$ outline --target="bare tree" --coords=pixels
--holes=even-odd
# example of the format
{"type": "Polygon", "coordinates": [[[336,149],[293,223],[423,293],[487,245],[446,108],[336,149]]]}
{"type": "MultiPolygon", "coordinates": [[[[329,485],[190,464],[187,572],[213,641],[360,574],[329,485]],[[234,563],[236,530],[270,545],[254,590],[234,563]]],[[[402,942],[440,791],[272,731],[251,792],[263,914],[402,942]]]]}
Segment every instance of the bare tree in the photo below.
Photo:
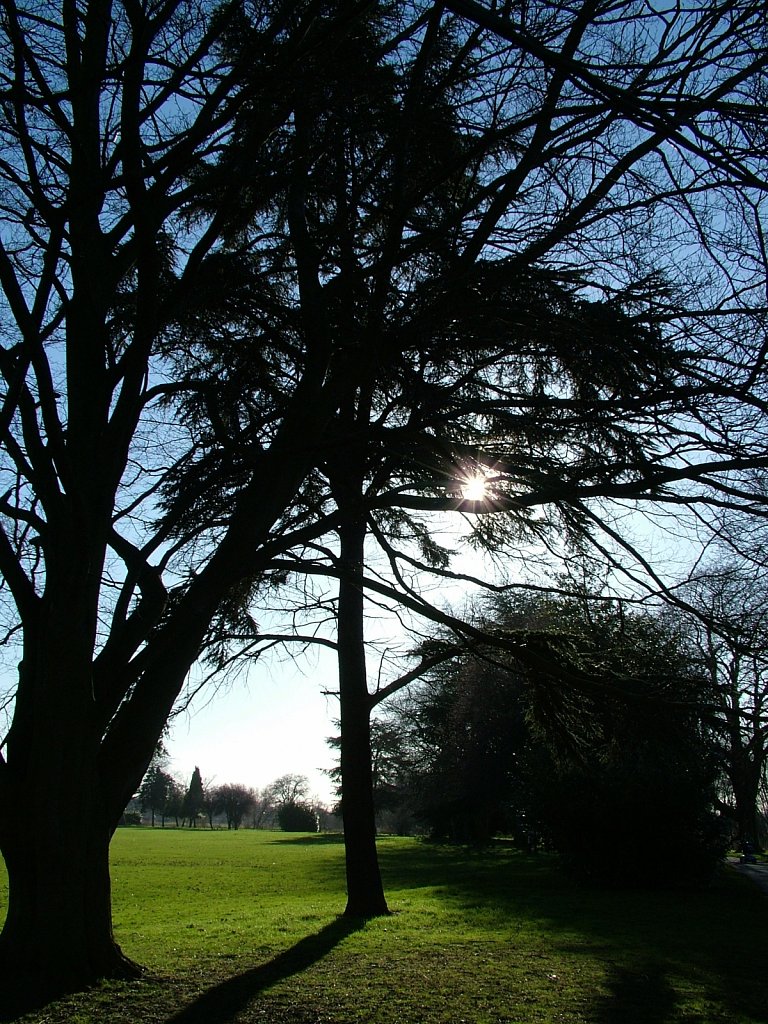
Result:
{"type": "Polygon", "coordinates": [[[731,556],[708,567],[689,588],[688,599],[696,614],[689,618],[689,628],[700,655],[703,667],[711,681],[714,697],[713,718],[719,739],[721,768],[725,787],[722,809],[734,822],[739,843],[763,849],[765,833],[760,821],[759,803],[768,765],[768,627],[763,572],[756,573],[745,561],[738,562],[731,556]]]}
{"type": "Polygon", "coordinates": [[[219,806],[225,815],[228,829],[239,829],[245,817],[255,806],[257,798],[252,788],[237,784],[225,784],[217,788],[217,794],[219,806]]]}
{"type": "Polygon", "coordinates": [[[10,698],[11,727],[0,743],[0,847],[9,873],[9,909],[0,940],[0,973],[9,1004],[18,994],[20,1006],[110,975],[136,972],[113,941],[107,847],[121,812],[139,784],[163,727],[218,605],[237,582],[258,572],[265,555],[261,548],[313,461],[303,439],[318,434],[335,403],[323,393],[328,354],[325,339],[308,340],[305,384],[295,380],[297,404],[263,446],[236,501],[240,511],[180,539],[171,516],[159,514],[158,486],[188,449],[187,429],[161,401],[175,392],[166,356],[185,309],[215,287],[217,263],[209,259],[226,226],[223,208],[190,214],[196,176],[220,154],[244,105],[259,110],[262,127],[250,136],[257,147],[290,115],[294,72],[318,48],[332,59],[334,31],[355,15],[355,4],[341,4],[336,16],[324,17],[310,5],[215,6],[203,0],[172,0],[165,4],[96,0],[83,6],[10,0],[0,15],[0,125],[2,341],[2,523],[0,561],[11,643],[18,646],[19,675],[10,698]],[[256,61],[262,72],[246,83],[244,66],[225,57],[221,40],[242,31],[269,56],[256,61]],[[46,830],[18,831],[15,808],[42,792],[57,810],[46,830]]]}
{"type": "Polygon", "coordinates": [[[308,798],[310,790],[309,780],[305,775],[289,773],[279,777],[266,788],[265,792],[273,806],[279,807],[287,804],[296,803],[308,798]]]}
{"type": "Polygon", "coordinates": [[[250,827],[255,829],[265,827],[273,807],[271,796],[268,787],[258,790],[254,790],[254,797],[251,809],[250,823],[250,827]]]}
{"type": "Polygon", "coordinates": [[[218,787],[214,786],[212,780],[204,780],[203,785],[202,808],[208,821],[209,827],[212,831],[214,828],[214,820],[216,816],[221,810],[221,802],[218,787]]]}

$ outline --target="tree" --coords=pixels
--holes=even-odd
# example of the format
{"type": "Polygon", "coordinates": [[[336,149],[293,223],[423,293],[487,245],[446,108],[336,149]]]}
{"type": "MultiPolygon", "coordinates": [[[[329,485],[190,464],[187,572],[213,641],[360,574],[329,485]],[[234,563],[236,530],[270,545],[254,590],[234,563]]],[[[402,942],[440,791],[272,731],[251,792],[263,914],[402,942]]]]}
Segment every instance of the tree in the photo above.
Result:
{"type": "Polygon", "coordinates": [[[605,884],[652,885],[702,885],[710,882],[726,851],[724,824],[716,813],[717,750],[707,711],[713,695],[709,679],[702,673],[688,636],[673,616],[643,612],[626,613],[609,604],[587,615],[583,660],[597,664],[597,678],[609,684],[563,699],[546,694],[542,703],[535,696],[531,714],[544,747],[528,775],[531,798],[545,829],[567,866],[579,875],[605,884]],[[682,879],[677,866],[686,863],[686,877],[682,879]]]}
{"type": "Polygon", "coordinates": [[[184,807],[186,791],[182,785],[176,779],[172,779],[168,787],[168,793],[166,805],[164,811],[165,817],[173,817],[177,829],[181,826],[183,819],[184,807]]]}
{"type": "Polygon", "coordinates": [[[432,838],[469,843],[486,843],[498,834],[518,834],[518,823],[532,814],[523,777],[523,767],[531,739],[526,720],[525,674],[511,664],[497,665],[466,655],[434,672],[399,704],[394,720],[401,722],[405,735],[401,738],[409,761],[408,782],[415,818],[427,827],[432,838]]]}
{"type": "MultiPolygon", "coordinates": [[[[374,805],[378,822],[389,812],[397,811],[405,798],[403,787],[407,758],[403,749],[403,738],[400,729],[393,725],[387,717],[373,716],[371,720],[371,768],[374,805]]],[[[328,771],[335,784],[335,791],[339,801],[335,809],[336,814],[341,811],[342,792],[340,765],[328,771]]],[[[340,736],[330,737],[328,742],[332,749],[338,750],[340,746],[340,736]]]]}
{"type": "Polygon", "coordinates": [[[527,634],[527,643],[548,652],[549,668],[532,671],[515,656],[481,647],[444,669],[403,704],[399,715],[412,750],[416,810],[437,837],[482,843],[498,833],[543,832],[576,873],[606,883],[669,884],[679,878],[679,862],[684,859],[690,882],[707,881],[723,853],[722,830],[713,812],[716,763],[714,739],[705,721],[710,692],[685,634],[671,618],[625,610],[614,602],[588,603],[533,595],[498,605],[492,618],[527,634]]]}
{"type": "Polygon", "coordinates": [[[261,790],[254,790],[254,798],[251,809],[250,827],[255,829],[264,827],[273,808],[273,803],[268,787],[261,790]]]}
{"type": "Polygon", "coordinates": [[[303,801],[292,801],[280,805],[277,809],[278,824],[283,831],[292,832],[317,832],[317,817],[315,812],[309,804],[303,801]]]}
{"type": "Polygon", "coordinates": [[[158,515],[158,485],[184,454],[184,437],[172,409],[159,401],[175,392],[162,349],[194,298],[214,289],[216,261],[210,259],[225,226],[222,211],[190,217],[189,205],[201,167],[216,160],[244,103],[262,111],[262,143],[290,113],[293,73],[355,12],[353,3],[327,18],[312,6],[252,7],[247,27],[252,44],[263,47],[262,76],[244,85],[245,69],[222,55],[221,40],[245,27],[241,7],[175,0],[160,7],[99,0],[80,9],[48,0],[41,5],[5,4],[0,30],[3,153],[0,282],[3,291],[2,522],[0,565],[11,620],[7,639],[21,647],[12,721],[0,755],[0,847],[9,873],[9,909],[0,940],[0,972],[8,999],[41,1000],[105,976],[136,973],[113,941],[107,847],[123,809],[142,779],[160,734],[217,608],[232,587],[260,571],[264,543],[313,461],[301,439],[317,435],[334,404],[324,393],[325,344],[309,340],[306,381],[235,501],[241,511],[183,538],[173,536],[174,517],[158,515]],[[45,794],[55,808],[50,829],[21,832],[13,825],[22,802],[45,794]]]}
{"type": "Polygon", "coordinates": [[[289,773],[278,778],[264,791],[271,806],[275,807],[278,824],[285,831],[316,831],[317,821],[315,812],[308,801],[309,791],[309,781],[305,775],[289,773]]]}
{"type": "Polygon", "coordinates": [[[764,837],[758,804],[768,765],[768,664],[766,660],[766,616],[764,594],[763,571],[745,558],[738,560],[731,554],[703,568],[685,596],[694,613],[685,620],[701,660],[702,671],[707,674],[712,684],[713,722],[717,736],[724,789],[722,810],[734,822],[738,844],[762,849],[764,837]]]}
{"type": "Polygon", "coordinates": [[[279,808],[285,805],[300,802],[308,797],[310,788],[309,781],[305,775],[289,773],[279,777],[270,784],[265,791],[271,804],[279,808]]]}
{"type": "Polygon", "coordinates": [[[221,802],[218,787],[214,787],[210,782],[205,782],[203,786],[203,790],[202,809],[207,817],[210,829],[213,830],[214,826],[214,819],[221,809],[221,802]]]}
{"type": "Polygon", "coordinates": [[[176,781],[165,770],[169,757],[162,738],[158,743],[150,765],[138,791],[140,806],[142,811],[150,810],[152,828],[155,824],[155,813],[159,812],[162,816],[162,823],[164,828],[166,808],[171,790],[176,781]]]}
{"type": "Polygon", "coordinates": [[[197,820],[205,805],[205,796],[203,783],[199,768],[196,766],[194,770],[183,801],[182,810],[183,817],[187,819],[190,826],[195,828],[197,820]]]}
{"type": "Polygon", "coordinates": [[[218,802],[226,817],[228,829],[239,829],[246,814],[254,808],[256,801],[256,795],[251,788],[236,784],[225,784],[217,789],[218,802]]]}
{"type": "Polygon", "coordinates": [[[174,781],[170,775],[157,765],[151,765],[146,774],[139,789],[141,811],[150,810],[151,814],[151,826],[155,827],[155,816],[156,812],[161,814],[163,828],[165,824],[165,816],[174,781]]]}
{"type": "MultiPolygon", "coordinates": [[[[319,472],[306,477],[293,522],[325,514],[336,527],[335,552],[314,544],[271,567],[334,576],[339,580],[338,655],[349,911],[381,914],[386,908],[375,858],[369,717],[375,698],[368,692],[362,614],[364,589],[419,605],[400,572],[433,567],[442,558],[425,527],[402,513],[451,509],[513,511],[511,526],[480,525],[475,535],[492,545],[513,535],[549,535],[624,547],[631,562],[653,571],[596,499],[686,507],[696,502],[741,502],[747,496],[724,477],[764,458],[753,444],[764,431],[762,390],[746,374],[734,391],[729,347],[744,352],[740,322],[750,321],[764,265],[757,239],[763,164],[753,127],[743,126],[746,145],[729,149],[716,123],[735,125],[748,106],[751,126],[765,61],[756,6],[742,4],[689,21],[680,14],[648,34],[629,3],[605,17],[602,5],[573,11],[544,2],[522,20],[469,3],[455,3],[456,20],[434,7],[399,35],[398,60],[390,61],[391,9],[372,7],[340,43],[333,65],[308,64],[293,122],[259,155],[250,140],[249,111],[240,119],[238,137],[209,181],[206,210],[218,204],[221,187],[259,157],[286,172],[272,175],[270,196],[258,191],[231,212],[233,249],[242,259],[272,197],[269,239],[259,234],[258,256],[275,282],[294,270],[298,303],[287,313],[272,290],[268,326],[283,344],[308,317],[346,346],[336,419],[317,443],[319,472]],[[733,202],[746,276],[725,274],[716,253],[727,239],[713,225],[733,202]],[[393,566],[393,585],[363,575],[366,532],[376,534],[393,566]],[[493,477],[488,501],[466,500],[460,482],[483,470],[493,477]],[[702,273],[678,288],[680,244],[695,248],[702,273]],[[718,54],[715,75],[698,63],[694,38],[718,54]],[[392,544],[392,533],[421,547],[422,561],[392,544]],[[733,400],[748,404],[749,431],[733,420],[733,400]],[[697,88],[675,92],[669,66],[697,88]],[[734,24],[746,47],[731,49],[734,24]]],[[[216,329],[211,343],[190,354],[190,375],[207,383],[193,404],[201,440],[187,477],[204,517],[227,507],[228,491],[249,460],[248,436],[261,443],[265,366],[238,360],[239,340],[216,329]],[[211,489],[201,497],[201,468],[211,489]]],[[[243,590],[238,612],[222,625],[239,642],[251,624],[251,652],[274,637],[260,638],[245,610],[256,592],[243,590]]],[[[276,366],[294,366],[290,346],[285,346],[276,366]]]]}
{"type": "MultiPolygon", "coordinates": [[[[7,638],[20,652],[11,728],[0,750],[0,845],[10,876],[9,912],[0,941],[0,971],[9,986],[46,996],[105,976],[134,972],[113,942],[109,902],[108,843],[196,657],[208,651],[215,669],[228,662],[230,643],[253,653],[270,646],[243,608],[285,580],[286,565],[345,521],[351,533],[344,559],[313,567],[360,586],[354,555],[361,506],[334,507],[326,462],[348,444],[353,482],[366,481],[368,520],[464,506],[454,486],[468,464],[492,470],[499,503],[529,526],[535,506],[576,534],[595,521],[597,499],[749,505],[741,469],[765,463],[761,208],[764,188],[763,8],[745,0],[637,17],[633,3],[570,6],[541,2],[500,14],[476,4],[229,4],[214,12],[207,2],[38,4],[9,0],[1,24],[2,238],[0,280],[4,295],[0,568],[7,605],[7,638]],[[489,341],[517,326],[514,371],[494,399],[489,341]],[[479,407],[459,359],[440,361],[440,350],[473,352],[490,375],[479,407]],[[20,833],[12,824],[29,799],[59,808],[45,832],[20,833]],[[409,418],[399,395],[387,424],[389,382],[433,419],[409,418]],[[402,467],[383,488],[369,486],[381,454],[402,467]],[[669,297],[662,276],[678,281],[681,268],[702,270],[669,297]],[[588,365],[592,376],[558,381],[561,366],[588,365]],[[460,425],[456,436],[435,434],[435,420],[460,425]],[[527,360],[527,348],[542,339],[545,359],[527,360]],[[369,114],[366,77],[379,92],[369,114]]],[[[352,775],[364,776],[368,704],[358,650],[352,650],[347,725],[352,775]]]]}

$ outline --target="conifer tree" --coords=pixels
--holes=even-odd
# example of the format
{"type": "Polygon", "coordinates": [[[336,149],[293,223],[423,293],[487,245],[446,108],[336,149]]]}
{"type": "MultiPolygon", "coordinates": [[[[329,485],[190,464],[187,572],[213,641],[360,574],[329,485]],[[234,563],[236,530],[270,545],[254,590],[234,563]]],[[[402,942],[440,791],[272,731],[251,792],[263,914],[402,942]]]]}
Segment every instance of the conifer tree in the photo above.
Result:
{"type": "Polygon", "coordinates": [[[184,798],[183,807],[183,817],[186,818],[191,827],[196,827],[197,820],[204,808],[205,799],[203,782],[199,768],[196,766],[194,770],[184,798]]]}

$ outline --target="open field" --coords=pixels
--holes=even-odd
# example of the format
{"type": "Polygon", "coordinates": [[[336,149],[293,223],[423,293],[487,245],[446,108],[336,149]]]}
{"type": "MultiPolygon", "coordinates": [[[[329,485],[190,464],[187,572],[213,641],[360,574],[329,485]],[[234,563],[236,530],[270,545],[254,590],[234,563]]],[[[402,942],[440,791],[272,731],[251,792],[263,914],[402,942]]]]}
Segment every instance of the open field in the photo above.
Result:
{"type": "MultiPolygon", "coordinates": [[[[481,853],[435,846],[408,839],[383,839],[379,847],[393,916],[362,924],[337,918],[343,906],[343,850],[338,837],[290,836],[278,833],[151,830],[119,830],[113,844],[115,931],[126,953],[149,967],[141,981],[107,985],[23,1018],[29,1024],[343,1024],[354,1022],[380,1024],[644,1024],[755,1024],[768,1021],[768,978],[765,937],[768,903],[745,879],[726,872],[708,892],[606,892],[578,887],[560,875],[549,856],[524,856],[502,845],[481,853]]],[[[0,882],[0,910],[4,904],[4,877],[0,882]]]]}

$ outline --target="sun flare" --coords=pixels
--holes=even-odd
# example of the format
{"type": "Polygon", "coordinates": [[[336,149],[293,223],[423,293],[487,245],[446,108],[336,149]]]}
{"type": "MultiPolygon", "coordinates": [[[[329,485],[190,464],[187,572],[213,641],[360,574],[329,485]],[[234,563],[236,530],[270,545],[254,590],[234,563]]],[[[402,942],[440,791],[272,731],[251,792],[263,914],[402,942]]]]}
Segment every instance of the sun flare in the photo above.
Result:
{"type": "Polygon", "coordinates": [[[483,501],[487,499],[489,495],[488,493],[487,480],[484,476],[477,474],[468,478],[463,482],[461,490],[461,495],[463,499],[471,501],[483,501]]]}

